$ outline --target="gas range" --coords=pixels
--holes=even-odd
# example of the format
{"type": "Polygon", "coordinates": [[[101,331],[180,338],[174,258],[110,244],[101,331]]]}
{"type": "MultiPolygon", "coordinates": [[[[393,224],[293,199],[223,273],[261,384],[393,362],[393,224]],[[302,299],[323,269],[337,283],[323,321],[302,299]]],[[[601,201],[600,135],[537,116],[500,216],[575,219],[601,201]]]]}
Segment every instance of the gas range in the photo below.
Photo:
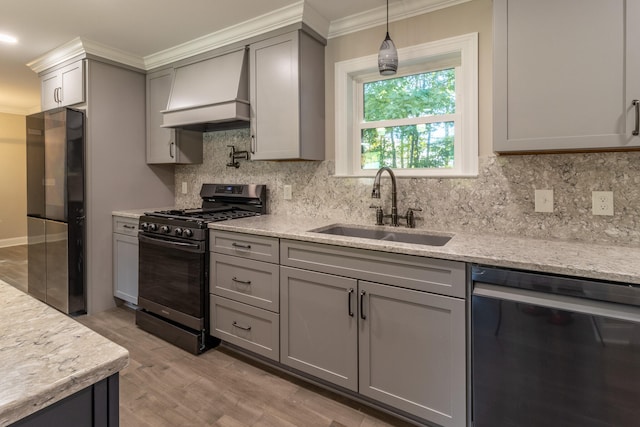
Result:
{"type": "Polygon", "coordinates": [[[222,221],[258,215],[266,213],[266,185],[203,184],[201,189],[202,207],[192,209],[147,212],[140,219],[140,230],[138,236],[139,249],[138,300],[139,308],[136,312],[136,323],[139,327],[197,355],[219,342],[209,335],[209,284],[208,223],[216,221],[222,221]]]}
{"type": "Polygon", "coordinates": [[[195,241],[201,241],[206,240],[206,231],[208,223],[260,215],[266,213],[266,185],[260,185],[207,184],[203,184],[201,189],[202,207],[191,209],[170,210],[147,212],[140,218],[140,230],[151,235],[173,237],[195,241]]]}

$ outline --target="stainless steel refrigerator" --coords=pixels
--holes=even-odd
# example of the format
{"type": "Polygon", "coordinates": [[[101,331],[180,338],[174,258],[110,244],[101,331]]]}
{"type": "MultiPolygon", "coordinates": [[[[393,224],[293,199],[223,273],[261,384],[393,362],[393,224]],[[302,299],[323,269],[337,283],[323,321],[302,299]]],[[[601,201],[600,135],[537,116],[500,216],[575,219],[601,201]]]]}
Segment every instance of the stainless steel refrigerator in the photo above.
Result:
{"type": "Polygon", "coordinates": [[[84,264],[85,240],[84,163],[85,118],[83,112],[68,108],[61,108],[27,116],[27,216],[28,238],[28,293],[67,314],[86,313],[86,290],[84,264]]]}

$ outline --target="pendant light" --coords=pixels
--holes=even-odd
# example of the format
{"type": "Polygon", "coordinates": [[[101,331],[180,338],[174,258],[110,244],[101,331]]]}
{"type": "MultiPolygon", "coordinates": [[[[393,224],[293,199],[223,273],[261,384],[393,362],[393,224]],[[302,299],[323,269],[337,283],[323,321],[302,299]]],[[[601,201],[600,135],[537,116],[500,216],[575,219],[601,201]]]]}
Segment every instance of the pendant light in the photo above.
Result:
{"type": "Polygon", "coordinates": [[[389,24],[389,0],[387,1],[386,36],[381,45],[378,56],[378,66],[380,74],[384,76],[394,75],[396,73],[398,66],[398,56],[396,47],[390,37],[388,28],[389,24]]]}

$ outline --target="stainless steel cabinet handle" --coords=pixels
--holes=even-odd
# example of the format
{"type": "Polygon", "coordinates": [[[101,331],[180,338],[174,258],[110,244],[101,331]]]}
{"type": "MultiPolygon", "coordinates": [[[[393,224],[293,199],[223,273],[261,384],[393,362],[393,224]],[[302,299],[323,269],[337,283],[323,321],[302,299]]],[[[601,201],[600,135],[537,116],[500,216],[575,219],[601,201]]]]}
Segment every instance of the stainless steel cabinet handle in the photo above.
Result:
{"type": "Polygon", "coordinates": [[[632,133],[634,136],[638,136],[640,133],[640,100],[632,100],[632,104],[635,108],[635,128],[632,133]]]}
{"type": "Polygon", "coordinates": [[[252,154],[255,154],[255,147],[254,149],[255,143],[255,135],[251,135],[251,137],[250,150],[252,154]]]}
{"type": "Polygon", "coordinates": [[[132,225],[125,224],[124,223],[123,228],[130,229],[136,229],[136,226],[132,225]]]}
{"type": "Polygon", "coordinates": [[[352,310],[352,295],[355,289],[351,288],[349,289],[348,290],[348,314],[350,317],[354,317],[354,314],[352,310]]]}
{"type": "Polygon", "coordinates": [[[240,244],[233,242],[231,245],[236,248],[247,249],[247,250],[251,249],[251,245],[246,245],[240,244]]]}
{"type": "Polygon", "coordinates": [[[60,103],[60,99],[59,94],[60,88],[58,87],[57,86],[54,90],[54,102],[56,103],[60,103]]]}
{"type": "Polygon", "coordinates": [[[366,293],[367,292],[363,290],[361,291],[360,292],[360,317],[362,320],[366,320],[366,316],[364,312],[364,301],[366,293]]]}
{"type": "Polygon", "coordinates": [[[233,276],[231,280],[234,282],[246,285],[251,285],[251,281],[246,281],[240,280],[233,276]]]}
{"type": "Polygon", "coordinates": [[[169,148],[169,153],[171,158],[174,158],[174,149],[175,143],[173,142],[171,142],[169,148]]]}
{"type": "Polygon", "coordinates": [[[247,331],[251,330],[251,326],[243,326],[239,324],[235,321],[233,321],[232,324],[234,327],[247,331]]]}

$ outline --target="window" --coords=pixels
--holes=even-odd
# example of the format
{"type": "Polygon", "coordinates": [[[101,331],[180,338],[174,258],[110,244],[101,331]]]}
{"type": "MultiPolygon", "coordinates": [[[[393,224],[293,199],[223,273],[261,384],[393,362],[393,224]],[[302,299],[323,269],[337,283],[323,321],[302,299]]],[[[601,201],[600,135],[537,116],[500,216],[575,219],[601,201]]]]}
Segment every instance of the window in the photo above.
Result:
{"type": "Polygon", "coordinates": [[[401,73],[385,79],[377,73],[375,56],[336,63],[336,176],[373,176],[380,167],[389,166],[400,176],[476,176],[478,166],[477,107],[477,33],[399,50],[401,73]]]}

